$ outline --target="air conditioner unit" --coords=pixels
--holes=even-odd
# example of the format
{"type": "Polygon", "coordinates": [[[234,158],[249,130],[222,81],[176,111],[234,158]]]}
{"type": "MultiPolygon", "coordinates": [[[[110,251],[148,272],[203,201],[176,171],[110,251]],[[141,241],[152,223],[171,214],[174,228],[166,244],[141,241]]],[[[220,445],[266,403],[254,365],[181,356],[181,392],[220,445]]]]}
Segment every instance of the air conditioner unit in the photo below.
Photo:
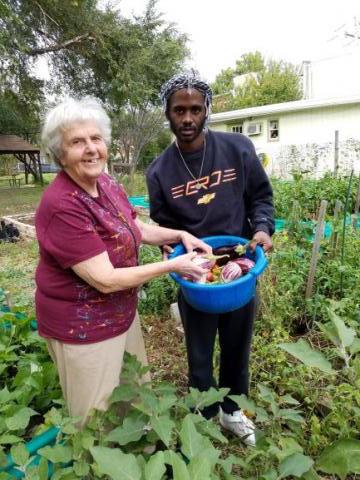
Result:
{"type": "Polygon", "coordinates": [[[250,123],[247,127],[247,135],[249,135],[249,136],[261,134],[262,128],[262,124],[260,123],[250,123]]]}

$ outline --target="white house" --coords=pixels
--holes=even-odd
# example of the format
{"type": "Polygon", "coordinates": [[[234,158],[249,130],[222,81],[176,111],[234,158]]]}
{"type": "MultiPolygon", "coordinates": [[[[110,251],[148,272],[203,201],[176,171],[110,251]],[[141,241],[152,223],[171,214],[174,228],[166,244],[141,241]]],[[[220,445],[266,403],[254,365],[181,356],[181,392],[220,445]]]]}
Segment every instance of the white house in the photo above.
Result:
{"type": "MultiPolygon", "coordinates": [[[[326,86],[326,78],[324,74],[326,61],[321,62],[321,69],[309,62],[304,62],[303,68],[304,76],[304,99],[295,101],[212,114],[209,120],[209,127],[214,130],[243,133],[251,138],[258,153],[266,153],[270,158],[270,163],[267,167],[268,173],[282,177],[288,177],[294,168],[313,172],[318,177],[326,171],[333,170],[336,162],[340,172],[353,170],[360,174],[360,56],[358,61],[352,63],[353,74],[359,79],[350,90],[351,94],[344,95],[347,91],[340,82],[337,88],[332,87],[332,96],[323,96],[331,91],[326,86]]],[[[335,68],[333,59],[329,59],[329,67],[335,68]]],[[[350,75],[350,71],[345,72],[350,75]]]]}

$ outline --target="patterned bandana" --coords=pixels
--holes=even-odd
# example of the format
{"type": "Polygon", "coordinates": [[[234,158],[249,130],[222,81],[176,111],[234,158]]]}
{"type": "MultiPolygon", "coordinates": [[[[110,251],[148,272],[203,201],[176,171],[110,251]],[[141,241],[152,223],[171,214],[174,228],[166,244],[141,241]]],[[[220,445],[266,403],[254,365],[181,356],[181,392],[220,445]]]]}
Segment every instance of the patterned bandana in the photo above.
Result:
{"type": "Polygon", "coordinates": [[[210,112],[211,105],[212,99],[212,91],[209,85],[205,82],[200,79],[195,71],[191,71],[175,75],[162,85],[160,92],[160,96],[163,106],[165,112],[167,108],[168,101],[172,94],[181,89],[188,88],[194,89],[200,92],[204,97],[205,105],[207,112],[207,116],[210,112]]]}

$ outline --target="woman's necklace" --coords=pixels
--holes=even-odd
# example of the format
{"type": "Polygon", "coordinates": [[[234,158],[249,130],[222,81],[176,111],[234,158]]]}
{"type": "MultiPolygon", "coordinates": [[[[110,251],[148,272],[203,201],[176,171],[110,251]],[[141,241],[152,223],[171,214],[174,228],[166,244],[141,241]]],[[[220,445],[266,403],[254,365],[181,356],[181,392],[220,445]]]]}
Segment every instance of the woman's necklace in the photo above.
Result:
{"type": "Polygon", "coordinates": [[[185,167],[190,175],[196,183],[195,186],[196,189],[199,190],[202,188],[207,188],[199,182],[202,177],[202,174],[203,170],[204,162],[206,151],[206,137],[204,137],[204,143],[202,159],[199,174],[200,175],[196,178],[191,171],[188,166],[182,154],[176,139],[175,143],[180,157],[185,167]]]}
{"type": "Polygon", "coordinates": [[[100,203],[94,197],[93,200],[99,205],[106,210],[121,222],[129,232],[131,235],[134,245],[137,263],[138,265],[138,257],[139,251],[138,246],[135,235],[132,229],[124,215],[120,210],[114,203],[104,188],[98,184],[98,191],[99,193],[98,200],[101,195],[106,198],[108,203],[111,207],[110,207],[100,203]]]}

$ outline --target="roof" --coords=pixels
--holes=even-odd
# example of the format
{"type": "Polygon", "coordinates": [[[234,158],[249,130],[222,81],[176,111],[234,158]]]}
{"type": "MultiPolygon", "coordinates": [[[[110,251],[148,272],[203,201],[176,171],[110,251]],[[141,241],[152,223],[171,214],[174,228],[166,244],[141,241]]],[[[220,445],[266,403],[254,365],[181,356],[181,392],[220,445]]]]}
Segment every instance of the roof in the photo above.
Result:
{"type": "Polygon", "coordinates": [[[0,154],[23,153],[39,153],[40,149],[32,145],[28,142],[20,137],[15,135],[6,135],[0,134],[0,154]]]}
{"type": "Polygon", "coordinates": [[[360,95],[348,97],[338,97],[323,99],[308,99],[261,106],[242,109],[218,113],[212,114],[209,119],[210,124],[223,122],[267,115],[271,115],[277,113],[282,113],[298,111],[310,109],[323,108],[337,106],[341,105],[360,104],[360,95]]]}

